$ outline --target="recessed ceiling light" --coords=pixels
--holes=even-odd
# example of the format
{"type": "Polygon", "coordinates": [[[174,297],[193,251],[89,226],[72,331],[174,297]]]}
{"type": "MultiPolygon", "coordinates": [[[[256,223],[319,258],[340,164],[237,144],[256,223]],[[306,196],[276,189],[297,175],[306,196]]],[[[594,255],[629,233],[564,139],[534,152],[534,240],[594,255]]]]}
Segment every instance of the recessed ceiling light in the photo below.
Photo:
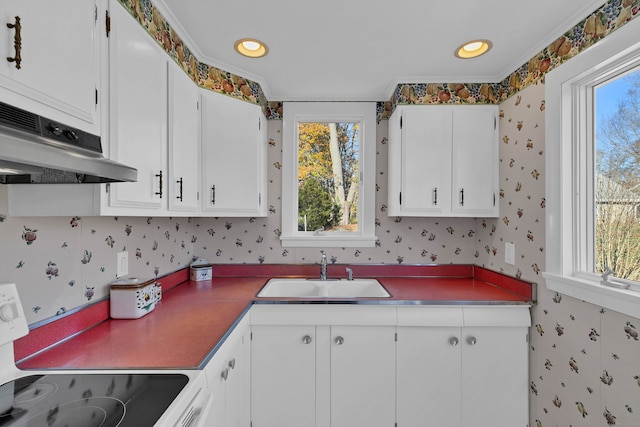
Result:
{"type": "Polygon", "coordinates": [[[242,55],[252,58],[257,58],[265,56],[268,52],[268,48],[266,44],[256,39],[249,38],[245,38],[236,41],[234,45],[235,50],[242,55]]]}
{"type": "Polygon", "coordinates": [[[468,59],[477,57],[485,53],[491,49],[492,45],[491,41],[482,39],[478,39],[466,43],[457,48],[455,52],[455,56],[462,59],[468,59]]]}

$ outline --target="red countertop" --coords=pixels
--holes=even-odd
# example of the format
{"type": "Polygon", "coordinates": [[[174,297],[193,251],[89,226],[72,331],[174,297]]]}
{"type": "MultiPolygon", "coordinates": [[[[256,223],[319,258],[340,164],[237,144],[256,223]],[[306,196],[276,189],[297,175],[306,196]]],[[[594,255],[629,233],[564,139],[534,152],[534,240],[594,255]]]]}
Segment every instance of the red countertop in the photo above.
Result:
{"type": "MultiPolygon", "coordinates": [[[[211,280],[198,282],[187,281],[166,291],[154,311],[138,319],[108,319],[19,362],[17,367],[24,369],[195,369],[200,367],[244,312],[256,301],[294,303],[298,301],[292,300],[255,298],[258,292],[268,279],[264,277],[215,277],[211,280]]],[[[532,299],[473,277],[378,277],[379,281],[392,294],[391,298],[347,300],[361,304],[395,301],[399,304],[406,303],[436,304],[455,303],[525,303],[532,299]]],[[[308,300],[303,303],[326,303],[308,300]]]]}

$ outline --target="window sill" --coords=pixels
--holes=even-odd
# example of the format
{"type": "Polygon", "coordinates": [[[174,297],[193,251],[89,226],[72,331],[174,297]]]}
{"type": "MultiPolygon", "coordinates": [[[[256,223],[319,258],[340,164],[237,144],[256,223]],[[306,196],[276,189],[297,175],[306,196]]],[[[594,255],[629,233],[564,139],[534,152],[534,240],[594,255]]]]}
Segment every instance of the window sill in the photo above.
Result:
{"type": "Polygon", "coordinates": [[[287,236],[281,236],[282,247],[312,247],[316,248],[333,247],[374,247],[377,240],[375,236],[332,235],[304,236],[292,236],[294,235],[287,236]]]}
{"type": "Polygon", "coordinates": [[[640,292],[632,290],[619,289],[603,285],[596,281],[568,276],[562,276],[550,273],[543,273],[546,283],[548,289],[604,308],[612,310],[640,319],[640,292]]]}

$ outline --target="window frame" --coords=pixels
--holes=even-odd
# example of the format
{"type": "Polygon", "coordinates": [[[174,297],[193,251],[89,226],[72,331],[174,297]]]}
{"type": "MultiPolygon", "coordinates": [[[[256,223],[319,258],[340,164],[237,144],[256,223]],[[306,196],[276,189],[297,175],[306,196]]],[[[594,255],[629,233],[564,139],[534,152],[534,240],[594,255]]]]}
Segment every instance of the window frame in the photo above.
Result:
{"type": "Polygon", "coordinates": [[[593,46],[568,61],[545,76],[546,174],[546,270],[543,274],[548,289],[563,294],[640,319],[640,295],[639,288],[624,290],[600,284],[601,276],[593,272],[594,257],[590,253],[594,247],[594,155],[593,150],[595,126],[593,122],[594,87],[640,64],[640,43],[637,38],[640,25],[640,19],[628,23],[593,46]]]}
{"type": "Polygon", "coordinates": [[[376,102],[283,102],[282,196],[282,208],[281,242],[283,247],[374,247],[377,240],[375,234],[375,169],[376,137],[376,102]],[[298,179],[298,151],[297,136],[298,124],[307,122],[360,122],[359,171],[358,232],[334,232],[328,233],[308,231],[298,231],[298,193],[297,189],[298,179]]]}

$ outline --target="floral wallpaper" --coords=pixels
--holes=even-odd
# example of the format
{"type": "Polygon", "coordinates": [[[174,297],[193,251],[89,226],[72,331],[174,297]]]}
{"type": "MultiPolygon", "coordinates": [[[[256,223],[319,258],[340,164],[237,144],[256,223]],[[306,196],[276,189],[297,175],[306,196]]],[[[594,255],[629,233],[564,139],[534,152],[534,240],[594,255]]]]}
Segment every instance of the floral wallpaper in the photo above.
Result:
{"type": "Polygon", "coordinates": [[[115,280],[116,252],[128,251],[130,277],[152,278],[181,269],[191,262],[193,243],[195,239],[193,221],[185,218],[85,217],[2,217],[0,225],[0,268],[2,272],[2,282],[16,282],[29,324],[64,314],[68,311],[109,296],[109,283],[115,280]]]}
{"type": "Polygon", "coordinates": [[[542,427],[601,426],[640,426],[640,319],[630,317],[547,290],[540,273],[545,267],[545,196],[544,84],[537,82],[500,104],[500,219],[477,220],[477,244],[480,248],[477,263],[486,267],[538,283],[538,304],[532,307],[532,327],[530,334],[530,426],[542,427]],[[513,242],[516,248],[515,266],[504,263],[504,242],[513,242]],[[489,248],[499,248],[495,254],[489,248]]]}

